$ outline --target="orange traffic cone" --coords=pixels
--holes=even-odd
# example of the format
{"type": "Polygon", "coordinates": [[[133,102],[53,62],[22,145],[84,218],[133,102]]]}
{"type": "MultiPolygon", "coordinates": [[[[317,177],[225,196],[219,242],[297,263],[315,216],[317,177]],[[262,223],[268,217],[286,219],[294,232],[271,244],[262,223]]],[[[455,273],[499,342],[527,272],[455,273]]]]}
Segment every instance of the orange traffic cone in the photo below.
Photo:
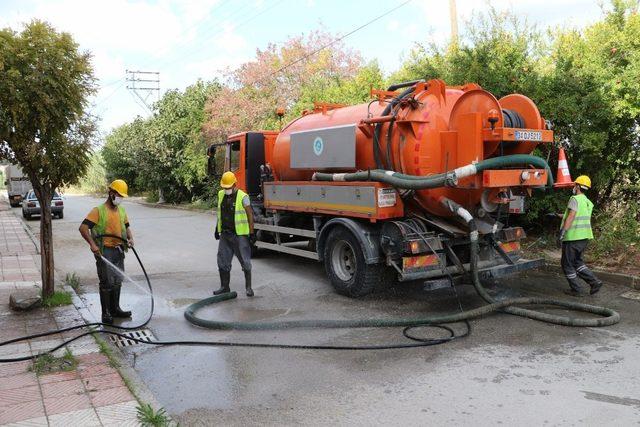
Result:
{"type": "Polygon", "coordinates": [[[571,178],[565,153],[562,147],[559,150],[558,164],[557,175],[556,181],[553,188],[564,188],[571,187],[575,184],[571,178]]]}

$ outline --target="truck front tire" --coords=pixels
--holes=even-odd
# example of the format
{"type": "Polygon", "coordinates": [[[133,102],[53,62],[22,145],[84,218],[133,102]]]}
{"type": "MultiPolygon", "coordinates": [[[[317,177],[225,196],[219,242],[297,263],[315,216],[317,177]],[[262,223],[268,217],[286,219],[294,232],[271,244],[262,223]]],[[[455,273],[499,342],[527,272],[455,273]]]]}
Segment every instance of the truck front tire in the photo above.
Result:
{"type": "Polygon", "coordinates": [[[386,266],[378,264],[366,264],[364,256],[358,240],[350,231],[343,227],[335,227],[330,233],[324,246],[323,256],[326,273],[337,293],[351,297],[360,297],[371,293],[380,287],[381,282],[387,279],[389,275],[385,274],[386,266]]]}

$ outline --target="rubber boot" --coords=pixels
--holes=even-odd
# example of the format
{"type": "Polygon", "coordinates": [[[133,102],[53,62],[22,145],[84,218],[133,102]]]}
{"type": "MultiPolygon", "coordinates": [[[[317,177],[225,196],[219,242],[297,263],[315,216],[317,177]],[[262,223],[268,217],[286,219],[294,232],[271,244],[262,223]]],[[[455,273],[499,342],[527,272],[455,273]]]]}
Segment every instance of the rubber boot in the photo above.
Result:
{"type": "Polygon", "coordinates": [[[101,307],[101,311],[102,323],[107,324],[113,324],[113,319],[110,311],[111,303],[111,289],[100,289],[99,291],[101,307]]]}
{"type": "Polygon", "coordinates": [[[230,286],[229,288],[230,278],[230,271],[225,271],[219,270],[221,287],[213,292],[214,295],[218,295],[230,292],[230,286]]]}
{"type": "Polygon", "coordinates": [[[111,299],[111,314],[113,318],[127,318],[131,317],[131,311],[125,311],[121,309],[119,303],[121,290],[121,286],[116,285],[112,288],[111,299]]]}
{"type": "Polygon", "coordinates": [[[253,297],[254,293],[252,289],[251,278],[251,272],[250,270],[248,271],[244,271],[245,281],[246,295],[249,297],[253,297]]]}

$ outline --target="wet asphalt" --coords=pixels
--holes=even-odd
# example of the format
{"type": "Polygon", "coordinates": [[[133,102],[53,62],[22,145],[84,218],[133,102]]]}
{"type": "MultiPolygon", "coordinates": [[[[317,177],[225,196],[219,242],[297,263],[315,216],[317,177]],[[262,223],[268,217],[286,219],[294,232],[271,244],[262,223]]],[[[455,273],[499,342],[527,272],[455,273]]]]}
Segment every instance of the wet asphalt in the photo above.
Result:
{"type": "MultiPolygon", "coordinates": [[[[123,348],[128,360],[167,411],[182,425],[294,425],[423,425],[441,424],[478,425],[514,424],[521,425],[636,424],[640,418],[640,342],[637,325],[640,314],[640,293],[609,284],[596,296],[581,300],[619,310],[623,321],[608,328],[575,328],[556,326],[498,313],[472,322],[471,336],[435,347],[372,351],[332,351],[205,347],[156,347],[136,345],[123,348]]],[[[152,208],[126,201],[137,248],[151,278],[155,294],[156,312],[148,328],[158,340],[176,339],[330,345],[364,345],[406,341],[399,329],[315,330],[220,332],[194,327],[183,318],[184,308],[218,288],[212,215],[181,210],[152,208]]],[[[447,289],[425,292],[418,283],[402,285],[387,292],[357,300],[335,295],[320,264],[293,256],[266,253],[253,260],[255,298],[245,298],[241,267],[234,261],[231,286],[240,293],[238,298],[201,311],[201,316],[231,320],[334,319],[418,317],[477,307],[483,303],[470,286],[447,289]]],[[[81,280],[85,302],[98,315],[97,282],[93,257],[76,229],[86,214],[100,199],[68,196],[63,220],[54,220],[55,260],[59,278],[74,271],[81,280]]],[[[533,272],[497,282],[492,290],[499,297],[538,295],[564,298],[565,280],[549,273],[533,272]]],[[[148,316],[149,298],[139,287],[124,283],[122,305],[134,311],[133,325],[148,316]]],[[[143,278],[133,256],[127,256],[126,271],[136,280],[143,278]]],[[[424,337],[444,336],[441,331],[422,330],[424,337]]],[[[37,232],[37,220],[28,223],[37,232]]]]}

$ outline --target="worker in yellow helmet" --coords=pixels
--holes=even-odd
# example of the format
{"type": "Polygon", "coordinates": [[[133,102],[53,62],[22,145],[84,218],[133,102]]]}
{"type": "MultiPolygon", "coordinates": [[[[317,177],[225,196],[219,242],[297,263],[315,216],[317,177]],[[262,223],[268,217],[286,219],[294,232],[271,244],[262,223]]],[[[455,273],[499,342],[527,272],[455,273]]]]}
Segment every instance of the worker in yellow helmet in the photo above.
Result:
{"type": "Polygon", "coordinates": [[[80,234],[87,242],[96,259],[96,263],[99,282],[99,290],[102,314],[102,322],[106,324],[113,324],[113,318],[126,318],[131,317],[131,312],[122,310],[119,305],[122,277],[116,270],[105,262],[102,257],[124,272],[124,257],[128,247],[132,247],[134,243],[128,217],[124,208],[121,204],[123,198],[128,197],[128,186],[124,180],[116,179],[108,186],[108,196],[106,202],[93,208],[79,227],[80,234]],[[115,235],[121,238],[109,237],[100,237],[104,235],[115,235]]]}
{"type": "Polygon", "coordinates": [[[564,292],[573,296],[584,296],[581,292],[580,278],[590,285],[590,294],[592,295],[598,292],[603,284],[584,263],[583,255],[589,240],[593,239],[593,234],[591,226],[593,203],[583,194],[591,188],[591,180],[587,175],[581,175],[574,181],[573,194],[564,213],[558,238],[562,248],[561,264],[570,289],[564,292]]]}
{"type": "Polygon", "coordinates": [[[250,297],[254,296],[251,281],[251,246],[255,243],[254,224],[254,219],[249,196],[237,187],[237,179],[233,172],[227,171],[222,175],[220,183],[221,189],[218,194],[217,209],[217,222],[214,234],[215,238],[219,241],[217,257],[221,286],[218,290],[214,291],[214,295],[230,292],[230,277],[233,255],[237,257],[244,271],[246,295],[250,297]]]}

